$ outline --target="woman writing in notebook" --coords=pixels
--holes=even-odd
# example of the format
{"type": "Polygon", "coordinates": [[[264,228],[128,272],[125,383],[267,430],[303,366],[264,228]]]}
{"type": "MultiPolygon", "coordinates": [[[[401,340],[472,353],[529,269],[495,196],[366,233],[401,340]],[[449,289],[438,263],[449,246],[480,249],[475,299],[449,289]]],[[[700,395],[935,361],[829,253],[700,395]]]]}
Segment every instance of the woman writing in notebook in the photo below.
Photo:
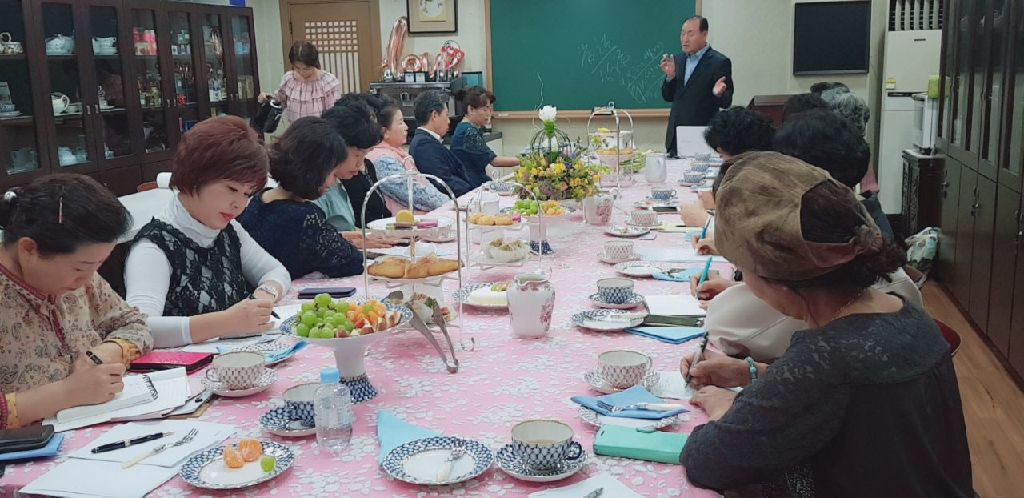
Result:
{"type": "Polygon", "coordinates": [[[131,225],[129,213],[107,189],[86,176],[61,174],[39,178],[30,184],[7,191],[0,200],[0,225],[4,229],[0,248],[0,366],[0,428],[16,428],[50,417],[65,408],[107,402],[123,389],[121,378],[130,362],[152,349],[153,340],[145,326],[145,317],[127,305],[96,272],[131,225]]]}
{"type": "Polygon", "coordinates": [[[174,347],[221,337],[248,335],[270,330],[273,305],[286,293],[291,281],[287,269],[258,244],[235,219],[244,211],[252,196],[266,185],[268,171],[267,155],[252,129],[237,116],[209,118],[198,124],[183,136],[175,152],[171,187],[177,191],[165,210],[140,230],[126,262],[125,274],[127,302],[148,316],[147,322],[158,348],[174,347]]]}

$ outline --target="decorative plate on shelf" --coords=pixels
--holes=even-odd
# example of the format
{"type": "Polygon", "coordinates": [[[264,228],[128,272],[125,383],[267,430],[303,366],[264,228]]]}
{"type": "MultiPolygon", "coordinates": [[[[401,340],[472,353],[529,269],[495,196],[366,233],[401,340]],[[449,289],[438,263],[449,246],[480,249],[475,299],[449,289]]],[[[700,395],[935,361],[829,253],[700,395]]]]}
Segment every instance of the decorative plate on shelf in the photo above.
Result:
{"type": "Polygon", "coordinates": [[[478,476],[491,467],[494,455],[488,447],[477,441],[448,436],[438,436],[408,442],[395,448],[385,456],[382,466],[387,473],[394,478],[411,484],[444,485],[466,481],[478,476]],[[453,462],[448,478],[438,479],[438,471],[456,447],[462,447],[466,452],[453,462]]]}
{"type": "Polygon", "coordinates": [[[260,441],[265,455],[273,456],[276,461],[275,467],[269,472],[263,472],[260,460],[246,463],[242,468],[232,469],[226,466],[223,459],[223,447],[219,446],[203,451],[189,458],[182,466],[179,474],[184,481],[196,487],[207,489],[240,489],[259,484],[279,476],[292,466],[296,457],[292,450],[286,446],[272,441],[260,441]]]}

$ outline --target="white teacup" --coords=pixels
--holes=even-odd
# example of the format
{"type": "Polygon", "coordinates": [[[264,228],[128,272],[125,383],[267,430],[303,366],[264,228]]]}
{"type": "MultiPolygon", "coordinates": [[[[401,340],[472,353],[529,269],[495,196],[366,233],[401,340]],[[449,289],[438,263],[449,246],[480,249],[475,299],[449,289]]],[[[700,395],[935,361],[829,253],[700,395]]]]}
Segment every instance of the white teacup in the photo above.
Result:
{"type": "Polygon", "coordinates": [[[615,350],[602,353],[599,356],[601,375],[606,382],[617,388],[624,389],[642,384],[652,364],[652,358],[640,352],[628,350],[615,350]]]}
{"type": "Polygon", "coordinates": [[[630,213],[630,220],[633,225],[649,227],[656,225],[658,220],[657,217],[658,213],[654,211],[644,210],[635,210],[630,213]]]}
{"type": "Polygon", "coordinates": [[[617,304],[622,304],[627,302],[634,294],[634,284],[633,280],[625,278],[614,278],[608,278],[597,280],[598,294],[606,303],[617,304]]]}
{"type": "Polygon", "coordinates": [[[633,241],[611,240],[613,241],[606,241],[604,246],[605,252],[605,256],[610,259],[620,260],[633,259],[635,256],[634,245],[633,241]]]}
{"type": "Polygon", "coordinates": [[[544,470],[557,468],[567,460],[578,460],[583,454],[582,446],[577,442],[573,440],[574,433],[571,427],[561,422],[553,420],[529,420],[520,423],[513,427],[512,432],[513,450],[523,463],[528,467],[539,470],[544,470]]]}
{"type": "Polygon", "coordinates": [[[207,379],[220,383],[232,390],[240,390],[254,387],[264,372],[264,356],[260,353],[244,351],[236,351],[217,356],[212,362],[211,368],[207,370],[206,375],[207,379]]]}

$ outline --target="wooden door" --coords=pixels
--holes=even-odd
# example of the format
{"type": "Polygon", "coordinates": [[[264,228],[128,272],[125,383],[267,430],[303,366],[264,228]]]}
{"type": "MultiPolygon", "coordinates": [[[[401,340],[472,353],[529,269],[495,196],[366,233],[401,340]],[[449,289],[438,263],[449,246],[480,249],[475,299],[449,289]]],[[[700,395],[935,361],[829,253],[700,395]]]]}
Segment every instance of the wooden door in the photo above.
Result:
{"type": "Polygon", "coordinates": [[[1024,257],[1021,257],[1018,236],[1020,220],[1020,194],[1004,186],[999,186],[996,204],[996,219],[991,274],[989,317],[987,335],[1003,355],[1008,355],[1012,306],[1015,292],[1024,293],[1024,287],[1018,288],[1014,287],[1016,265],[1024,264],[1024,257]]]}
{"type": "Polygon", "coordinates": [[[1000,184],[1019,192],[1024,174],[1024,2],[1014,2],[1013,9],[1012,39],[1009,44],[1010,49],[1006,95],[1006,111],[1003,126],[1006,160],[999,174],[1000,184]]]}
{"type": "Polygon", "coordinates": [[[322,69],[335,75],[340,80],[342,93],[368,91],[370,82],[378,80],[381,59],[379,17],[376,13],[376,2],[364,1],[304,2],[300,0],[282,1],[282,17],[287,20],[287,28],[284,32],[285,70],[291,69],[287,60],[289,47],[296,41],[309,41],[317,47],[322,69]]]}
{"type": "Polygon", "coordinates": [[[950,291],[955,283],[955,258],[958,223],[958,206],[960,190],[961,166],[959,162],[951,158],[947,158],[944,167],[944,176],[941,195],[942,199],[941,226],[942,232],[939,246],[938,261],[938,276],[940,280],[946,283],[950,291]]]}
{"type": "Polygon", "coordinates": [[[996,211],[996,185],[994,181],[979,174],[977,181],[977,199],[973,211],[974,221],[969,304],[969,313],[979,328],[987,333],[989,313],[990,286],[992,277],[993,245],[996,211]]]}
{"type": "Polygon", "coordinates": [[[974,207],[977,201],[977,185],[978,177],[976,172],[966,167],[962,167],[961,172],[958,207],[957,212],[956,251],[954,257],[954,273],[951,285],[954,298],[963,310],[968,310],[971,287],[971,279],[974,230],[974,207]]]}

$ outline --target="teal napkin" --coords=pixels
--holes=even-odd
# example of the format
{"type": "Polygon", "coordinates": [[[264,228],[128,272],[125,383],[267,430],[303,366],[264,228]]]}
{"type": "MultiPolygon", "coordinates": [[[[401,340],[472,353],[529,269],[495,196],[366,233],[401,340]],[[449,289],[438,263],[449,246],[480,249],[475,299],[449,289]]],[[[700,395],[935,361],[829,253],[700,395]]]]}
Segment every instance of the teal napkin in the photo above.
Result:
{"type": "Polygon", "coordinates": [[[689,411],[683,408],[671,411],[658,411],[631,409],[622,411],[614,414],[598,405],[596,401],[600,400],[614,406],[625,406],[638,403],[665,403],[665,401],[655,396],[641,386],[635,386],[620,392],[598,397],[584,396],[572,396],[571,400],[602,415],[618,417],[657,420],[689,411]]]}
{"type": "Polygon", "coordinates": [[[55,433],[51,438],[46,446],[32,450],[4,453],[0,455],[0,462],[27,460],[48,457],[54,457],[58,454],[65,435],[62,433],[55,433]]]}
{"type": "Polygon", "coordinates": [[[646,327],[640,326],[625,329],[625,331],[636,335],[653,339],[666,343],[673,344],[682,344],[691,340],[702,337],[706,334],[702,328],[698,327],[675,326],[661,327],[646,327]]]}
{"type": "Polygon", "coordinates": [[[308,341],[298,341],[289,348],[280,351],[266,352],[264,355],[266,364],[274,364],[285,360],[293,356],[309,345],[308,341]]]}
{"type": "Polygon", "coordinates": [[[381,410],[377,412],[377,431],[379,443],[381,450],[378,460],[378,464],[382,464],[386,455],[394,449],[403,444],[412,441],[441,435],[440,432],[429,430],[403,421],[389,411],[381,410]]]}

